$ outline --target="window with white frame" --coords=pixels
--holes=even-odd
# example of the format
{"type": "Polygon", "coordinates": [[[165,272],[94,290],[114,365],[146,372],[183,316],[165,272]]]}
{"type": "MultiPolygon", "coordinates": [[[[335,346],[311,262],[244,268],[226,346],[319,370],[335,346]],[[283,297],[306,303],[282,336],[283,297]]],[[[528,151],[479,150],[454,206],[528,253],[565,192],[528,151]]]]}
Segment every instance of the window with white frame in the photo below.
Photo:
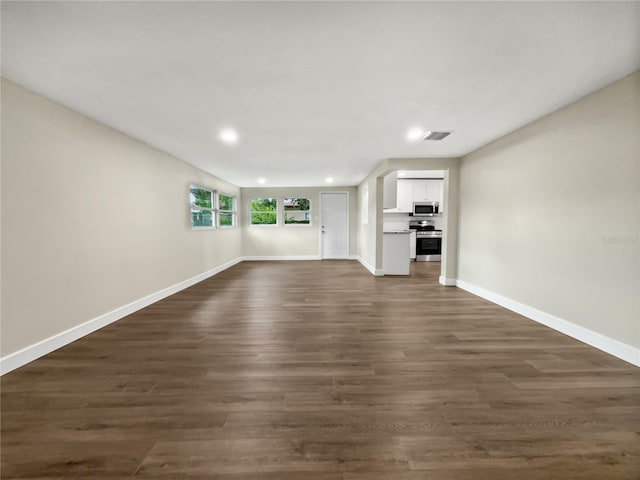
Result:
{"type": "Polygon", "coordinates": [[[273,198],[255,198],[249,200],[250,208],[250,225],[277,225],[277,199],[273,198]]]}
{"type": "Polygon", "coordinates": [[[284,225],[311,225],[311,218],[310,199],[308,198],[294,197],[285,197],[283,202],[284,210],[284,225]]]}
{"type": "Polygon", "coordinates": [[[206,228],[215,228],[216,224],[215,191],[207,188],[194,185],[190,185],[190,197],[191,219],[192,229],[206,228]]]}
{"type": "Polygon", "coordinates": [[[220,193],[218,197],[219,213],[219,218],[220,226],[224,228],[227,227],[232,227],[236,225],[236,202],[235,197],[228,195],[220,193]]]}

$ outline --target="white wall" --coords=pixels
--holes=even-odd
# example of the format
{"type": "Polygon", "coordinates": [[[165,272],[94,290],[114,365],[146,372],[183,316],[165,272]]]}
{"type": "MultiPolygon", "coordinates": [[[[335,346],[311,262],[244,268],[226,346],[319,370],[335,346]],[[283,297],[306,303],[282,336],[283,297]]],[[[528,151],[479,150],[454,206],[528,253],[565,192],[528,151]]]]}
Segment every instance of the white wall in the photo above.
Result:
{"type": "Polygon", "coordinates": [[[349,255],[355,255],[357,248],[357,191],[355,187],[293,187],[291,188],[252,188],[242,189],[243,237],[243,253],[245,257],[283,257],[320,258],[320,192],[347,192],[349,196],[349,255]],[[249,226],[249,200],[253,198],[278,198],[278,226],[249,226]],[[311,226],[295,225],[284,225],[282,202],[284,197],[302,197],[311,199],[311,209],[312,221],[311,226]]]}
{"type": "Polygon", "coordinates": [[[640,72],[635,74],[566,107],[463,158],[461,164],[459,262],[458,280],[523,304],[632,347],[640,348],[640,263],[639,244],[640,194],[640,72]]]}
{"type": "Polygon", "coordinates": [[[151,294],[241,257],[241,228],[195,231],[191,230],[188,191],[191,182],[239,195],[239,189],[150,147],[3,79],[2,90],[2,331],[1,355],[5,356],[151,294]]]}
{"type": "MultiPolygon", "coordinates": [[[[357,254],[360,260],[367,265],[370,270],[374,271],[377,269],[382,271],[382,264],[377,265],[376,252],[378,240],[377,227],[379,222],[379,218],[382,214],[382,183],[378,186],[377,176],[374,172],[367,177],[358,187],[358,245],[357,254]],[[380,212],[378,215],[378,208],[380,212]]],[[[380,242],[382,237],[380,233],[380,242]]]]}

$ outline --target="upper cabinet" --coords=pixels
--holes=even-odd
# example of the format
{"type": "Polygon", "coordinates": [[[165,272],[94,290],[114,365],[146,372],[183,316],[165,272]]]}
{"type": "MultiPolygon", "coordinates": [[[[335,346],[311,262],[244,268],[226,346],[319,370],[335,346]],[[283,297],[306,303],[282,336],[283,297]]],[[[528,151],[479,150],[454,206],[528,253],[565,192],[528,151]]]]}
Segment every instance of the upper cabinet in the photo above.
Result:
{"type": "Polygon", "coordinates": [[[443,180],[439,179],[424,179],[425,185],[425,194],[424,201],[438,201],[442,206],[443,196],[443,180]]]}
{"type": "Polygon", "coordinates": [[[397,209],[398,211],[407,213],[412,212],[413,204],[413,180],[398,179],[397,198],[397,209]]]}
{"type": "Polygon", "coordinates": [[[403,179],[401,178],[397,180],[397,211],[410,213],[413,209],[413,202],[430,201],[435,201],[440,203],[440,212],[444,212],[445,208],[444,201],[443,179],[403,179]]]}
{"type": "Polygon", "coordinates": [[[383,198],[383,209],[396,209],[397,205],[398,197],[398,189],[397,172],[395,171],[391,173],[384,177],[383,198]]]}

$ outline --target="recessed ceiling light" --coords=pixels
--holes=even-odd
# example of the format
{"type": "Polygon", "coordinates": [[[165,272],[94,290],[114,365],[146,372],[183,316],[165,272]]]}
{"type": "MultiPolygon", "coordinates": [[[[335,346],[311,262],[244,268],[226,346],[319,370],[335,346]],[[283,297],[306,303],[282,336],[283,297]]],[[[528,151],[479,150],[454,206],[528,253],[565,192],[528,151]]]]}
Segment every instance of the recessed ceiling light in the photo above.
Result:
{"type": "Polygon", "coordinates": [[[237,131],[231,128],[227,128],[220,131],[219,136],[220,140],[225,144],[232,145],[238,143],[239,137],[237,131]]]}
{"type": "Polygon", "coordinates": [[[326,179],[326,183],[333,183],[333,178],[331,177],[327,177],[326,179]]]}
{"type": "Polygon", "coordinates": [[[424,135],[424,129],[417,127],[413,127],[408,130],[406,135],[406,139],[409,141],[418,141],[422,139],[424,135]]]}
{"type": "Polygon", "coordinates": [[[258,183],[262,184],[266,183],[266,179],[264,178],[259,178],[258,181],[258,183]]]}

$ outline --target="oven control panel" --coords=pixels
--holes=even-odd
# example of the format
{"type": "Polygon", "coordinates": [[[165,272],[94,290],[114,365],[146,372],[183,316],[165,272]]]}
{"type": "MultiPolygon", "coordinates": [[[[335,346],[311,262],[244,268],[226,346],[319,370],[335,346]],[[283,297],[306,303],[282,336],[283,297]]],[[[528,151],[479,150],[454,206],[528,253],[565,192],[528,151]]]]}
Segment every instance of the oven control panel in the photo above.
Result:
{"type": "Polygon", "coordinates": [[[442,237],[442,231],[440,230],[432,230],[430,231],[417,231],[416,235],[418,239],[419,238],[425,238],[442,237]]]}

